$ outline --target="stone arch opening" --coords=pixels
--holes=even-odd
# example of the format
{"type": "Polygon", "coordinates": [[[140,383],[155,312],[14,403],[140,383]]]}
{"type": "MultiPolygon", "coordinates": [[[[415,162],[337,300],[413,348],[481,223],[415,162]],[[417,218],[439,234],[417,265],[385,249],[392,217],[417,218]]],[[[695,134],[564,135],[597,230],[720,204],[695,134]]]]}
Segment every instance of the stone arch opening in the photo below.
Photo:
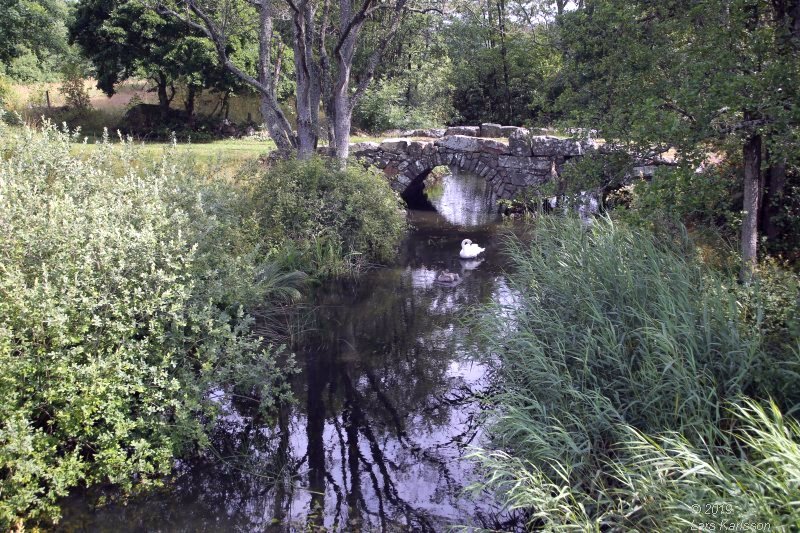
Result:
{"type": "Polygon", "coordinates": [[[437,209],[432,199],[438,194],[441,194],[442,182],[445,176],[453,174],[453,169],[446,165],[439,165],[426,168],[417,174],[404,189],[401,196],[409,208],[414,209],[436,211],[437,209]]]}
{"type": "Polygon", "coordinates": [[[474,226],[486,223],[496,213],[493,190],[488,181],[466,165],[451,164],[427,168],[408,181],[401,194],[407,205],[410,209],[436,212],[449,222],[458,225],[474,226]]]}
{"type": "Polygon", "coordinates": [[[425,185],[425,181],[430,174],[432,169],[427,169],[415,177],[405,188],[401,193],[401,197],[406,203],[409,209],[414,209],[428,211],[436,211],[435,207],[426,194],[425,185]]]}

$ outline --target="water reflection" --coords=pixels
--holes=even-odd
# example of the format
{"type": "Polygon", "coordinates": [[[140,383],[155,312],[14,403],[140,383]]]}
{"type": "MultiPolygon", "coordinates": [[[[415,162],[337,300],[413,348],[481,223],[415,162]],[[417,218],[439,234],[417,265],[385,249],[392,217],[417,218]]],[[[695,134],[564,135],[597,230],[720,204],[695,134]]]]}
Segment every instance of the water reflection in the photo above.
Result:
{"type": "Polygon", "coordinates": [[[491,190],[485,179],[479,176],[452,168],[450,174],[443,177],[441,182],[432,187],[427,187],[426,194],[438,213],[447,221],[457,226],[473,226],[484,225],[494,220],[495,216],[489,206],[491,195],[491,190]]]}
{"type": "Polygon", "coordinates": [[[433,212],[410,212],[412,231],[401,247],[397,267],[376,270],[356,280],[329,283],[316,292],[306,332],[296,348],[297,361],[302,370],[291,382],[297,403],[282,408],[276,423],[263,420],[246,402],[225,398],[225,416],[212,438],[214,453],[198,461],[181,465],[173,483],[165,491],[133,499],[126,505],[109,505],[87,513],[87,498],[78,499],[65,516],[65,531],[288,531],[319,527],[335,531],[444,531],[451,524],[497,526],[504,517],[490,495],[465,496],[462,489],[478,478],[473,464],[463,458],[467,447],[482,440],[476,419],[480,408],[473,395],[487,386],[486,367],[459,320],[459,311],[488,301],[507,301],[511,294],[503,278],[496,223],[490,223],[482,202],[454,198],[465,192],[446,180],[440,204],[458,225],[433,212]],[[484,261],[463,261],[458,258],[462,238],[469,238],[487,248],[484,261]],[[446,270],[461,274],[463,282],[451,288],[433,283],[438,273],[446,270]],[[480,219],[483,225],[465,224],[480,219]]]}

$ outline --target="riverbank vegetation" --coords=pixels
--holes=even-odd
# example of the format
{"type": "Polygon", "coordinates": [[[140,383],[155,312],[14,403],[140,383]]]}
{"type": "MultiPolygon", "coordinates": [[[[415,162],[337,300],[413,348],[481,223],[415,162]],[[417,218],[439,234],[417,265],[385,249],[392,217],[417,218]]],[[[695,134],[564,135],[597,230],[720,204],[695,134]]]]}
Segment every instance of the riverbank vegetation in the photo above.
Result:
{"type": "Polygon", "coordinates": [[[508,241],[518,299],[508,308],[490,307],[474,316],[479,334],[497,361],[498,392],[491,397],[489,416],[493,448],[474,454],[488,470],[485,486],[500,491],[510,507],[524,511],[529,527],[557,530],[684,530],[705,523],[745,522],[780,529],[797,527],[800,496],[800,427],[789,413],[799,402],[800,343],[796,278],[789,275],[748,286],[737,284],[735,274],[711,270],[686,235],[655,234],[601,217],[587,229],[578,219],[545,217],[538,221],[532,242],[508,241]]]}
{"type": "Polygon", "coordinates": [[[292,371],[291,359],[281,355],[277,338],[258,338],[253,332],[254,318],[300,298],[306,278],[336,275],[389,257],[404,221],[395,193],[374,174],[358,169],[336,170],[319,161],[267,170],[255,166],[230,179],[210,178],[170,151],[147,158],[132,144],[103,144],[86,154],[74,155],[72,134],[47,126],[41,131],[26,128],[0,129],[0,393],[0,529],[58,519],[60,501],[73,487],[112,484],[127,490],[154,482],[171,470],[175,458],[202,452],[219,405],[210,393],[235,386],[267,408],[286,398],[285,379],[292,371]]]}
{"type": "Polygon", "coordinates": [[[604,215],[588,226],[552,215],[536,217],[532,242],[509,242],[518,300],[511,309],[487,308],[475,314],[475,331],[492,346],[499,391],[486,400],[494,448],[475,453],[487,470],[486,488],[496,490],[536,528],[600,530],[681,530],[722,519],[796,529],[800,503],[798,401],[800,213],[800,0],[623,1],[619,0],[560,0],[265,2],[234,0],[4,0],[0,32],[0,374],[0,528],[56,519],[59,499],[75,486],[110,483],[129,489],[166,473],[176,457],[201,451],[216,408],[207,391],[237,381],[269,406],[284,397],[283,377],[292,370],[273,337],[256,339],[253,316],[273,316],[276,307],[293,303],[310,280],[347,275],[389,259],[404,225],[398,198],[382,178],[348,159],[351,133],[489,122],[559,130],[603,147],[581,158],[555,157],[551,183],[534,192],[537,215],[552,195],[562,204],[594,197],[604,215]],[[104,142],[105,128],[150,144],[104,142]],[[650,179],[637,177],[642,165],[658,168],[650,179]],[[316,159],[325,144],[337,162],[316,159]],[[49,122],[65,123],[72,133],[55,130],[49,122]]]}

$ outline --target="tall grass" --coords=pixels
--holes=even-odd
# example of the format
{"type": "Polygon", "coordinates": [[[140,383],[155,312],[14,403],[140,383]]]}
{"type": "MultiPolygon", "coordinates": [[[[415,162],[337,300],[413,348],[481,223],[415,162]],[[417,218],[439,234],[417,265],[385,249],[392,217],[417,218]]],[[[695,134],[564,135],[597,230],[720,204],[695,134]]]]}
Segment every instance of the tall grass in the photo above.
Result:
{"type": "Polygon", "coordinates": [[[693,249],[686,238],[661,243],[651,235],[602,219],[587,230],[577,220],[543,217],[537,226],[533,243],[510,240],[508,247],[516,273],[511,278],[520,296],[510,309],[483,309],[474,316],[478,332],[492,347],[499,381],[489,418],[493,449],[475,452],[487,469],[486,487],[501,491],[511,507],[529,511],[529,526],[555,530],[682,530],[701,523],[736,519],[769,521],[773,527],[798,523],[800,439],[797,423],[781,418],[779,407],[765,409],[745,396],[788,398],[797,385],[798,352],[769,353],[762,344],[762,314],[750,304],[758,298],[742,298],[739,289],[695,261],[693,249]],[[693,505],[727,503],[729,514],[709,516],[693,505]],[[763,368],[782,379],[764,380],[763,368]]]}

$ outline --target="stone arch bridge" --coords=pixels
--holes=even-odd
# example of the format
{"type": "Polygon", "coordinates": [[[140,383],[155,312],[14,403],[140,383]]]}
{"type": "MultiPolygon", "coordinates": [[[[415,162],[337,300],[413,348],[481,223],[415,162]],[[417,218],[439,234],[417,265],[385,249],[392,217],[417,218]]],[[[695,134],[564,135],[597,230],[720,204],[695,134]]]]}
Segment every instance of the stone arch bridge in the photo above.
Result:
{"type": "MultiPolygon", "coordinates": [[[[387,139],[379,143],[358,143],[351,145],[351,154],[362,161],[382,169],[394,189],[406,198],[421,192],[426,178],[433,168],[443,165],[474,173],[486,180],[494,200],[512,198],[525,189],[534,189],[559,177],[565,164],[571,159],[582,156],[598,147],[593,142],[534,134],[523,128],[485,124],[480,127],[455,127],[444,130],[419,130],[408,132],[408,137],[387,139]]],[[[635,175],[652,176],[655,166],[636,166],[635,175]]]]}

